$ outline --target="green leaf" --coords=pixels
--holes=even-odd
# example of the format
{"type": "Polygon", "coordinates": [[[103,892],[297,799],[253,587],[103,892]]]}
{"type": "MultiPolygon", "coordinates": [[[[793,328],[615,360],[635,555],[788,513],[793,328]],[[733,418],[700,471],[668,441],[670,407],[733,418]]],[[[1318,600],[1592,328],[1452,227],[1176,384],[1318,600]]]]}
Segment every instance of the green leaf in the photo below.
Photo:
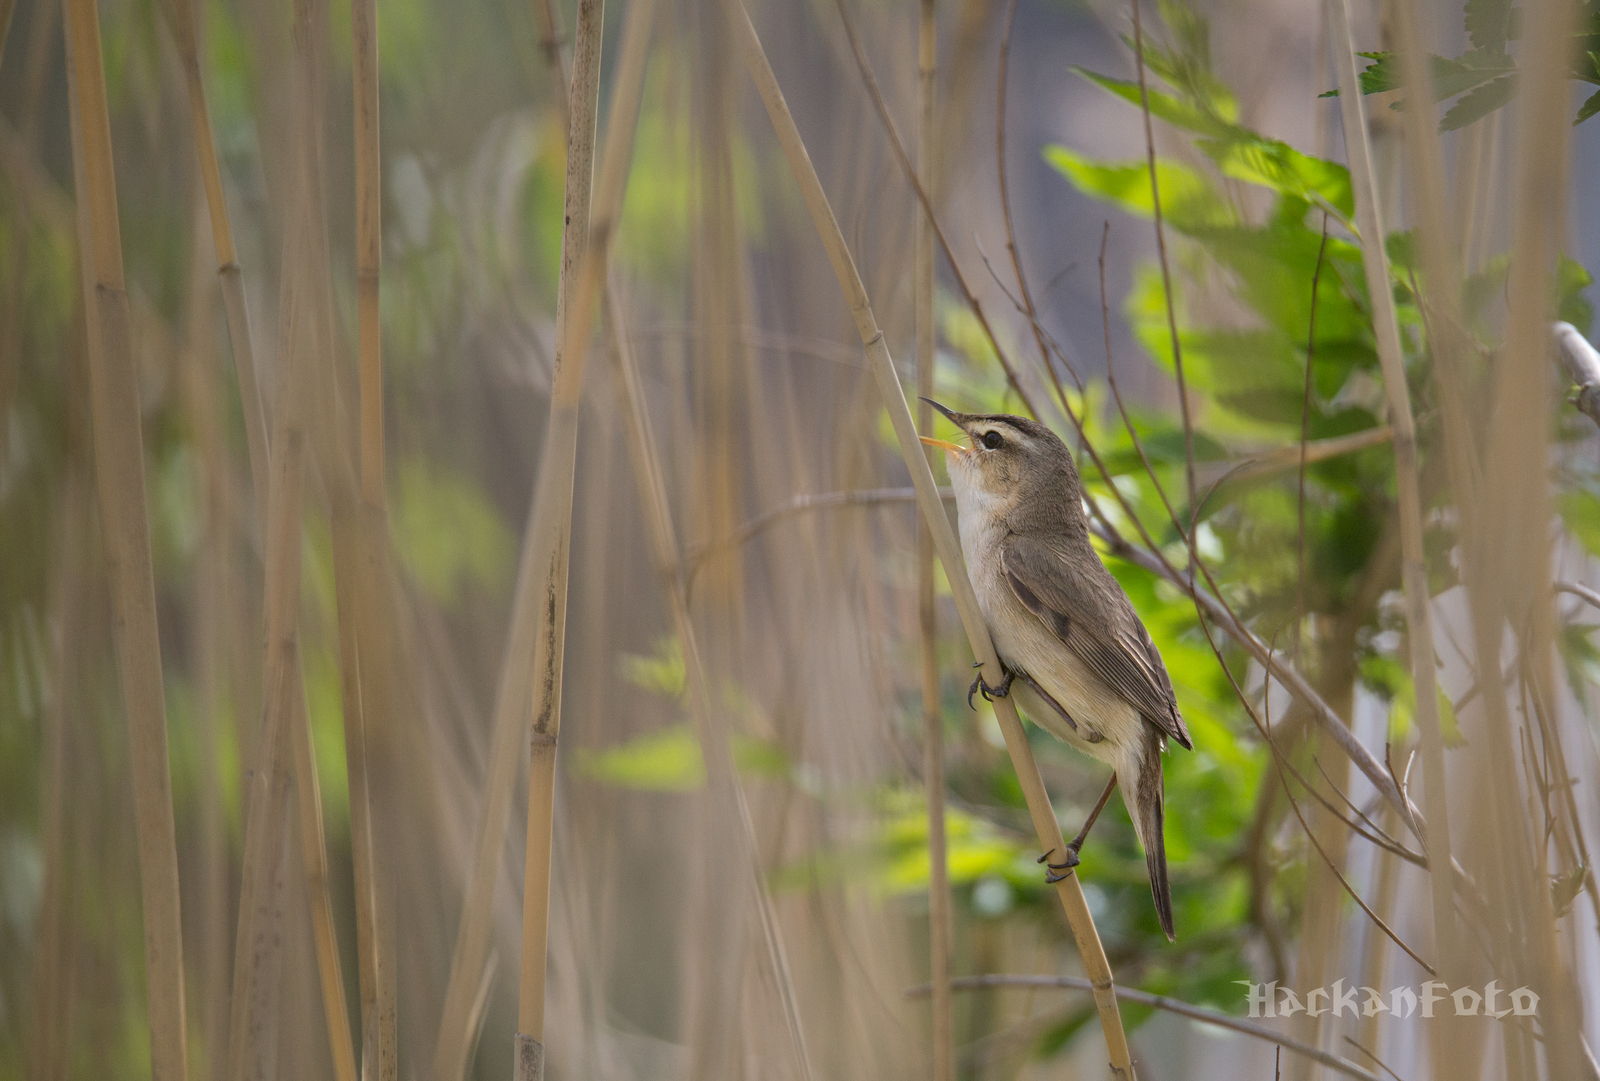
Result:
{"type": "MultiPolygon", "coordinates": [[[[1043,149],[1045,160],[1084,193],[1116,204],[1126,212],[1147,218],[1153,216],[1154,204],[1148,164],[1142,161],[1109,163],[1097,161],[1061,146],[1051,145],[1043,149]]],[[[1229,224],[1232,220],[1232,211],[1205,176],[1187,166],[1175,162],[1158,160],[1156,170],[1164,218],[1179,230],[1187,232],[1203,226],[1229,224]]]]}
{"type": "MultiPolygon", "coordinates": [[[[1229,138],[1237,129],[1230,122],[1195,105],[1153,89],[1147,89],[1146,94],[1151,114],[1173,125],[1203,136],[1218,138],[1229,138]]],[[[1142,109],[1143,102],[1137,81],[1117,79],[1074,66],[1073,70],[1115,95],[1142,109]]]]}
{"type": "Polygon", "coordinates": [[[1551,885],[1552,906],[1558,919],[1567,914],[1576,898],[1583,889],[1590,869],[1581,863],[1570,871],[1560,876],[1554,876],[1551,885]]]}
{"type": "Polygon", "coordinates": [[[699,742],[691,726],[680,724],[635,738],[619,745],[599,751],[580,748],[575,751],[575,768],[579,774],[619,787],[656,792],[690,792],[702,786],[705,779],[705,767],[699,742]]]}
{"type": "Polygon", "coordinates": [[[1455,130],[1466,126],[1508,103],[1516,93],[1516,76],[1507,75],[1495,79],[1464,95],[1446,114],[1440,124],[1440,132],[1455,130]]]}
{"type": "Polygon", "coordinates": [[[619,673],[623,679],[635,686],[675,701],[683,697],[686,686],[686,667],[681,645],[675,636],[667,635],[658,639],[653,655],[624,655],[619,662],[619,673]]]}
{"type": "Polygon", "coordinates": [[[1583,333],[1588,334],[1593,316],[1593,304],[1582,294],[1594,281],[1592,274],[1581,264],[1561,254],[1558,258],[1556,286],[1558,318],[1574,325],[1583,333]]]}
{"type": "MultiPolygon", "coordinates": [[[[1437,55],[1430,56],[1433,101],[1439,102],[1474,89],[1492,80],[1515,71],[1514,61],[1503,54],[1480,49],[1475,49],[1453,59],[1437,55]]],[[[1404,85],[1398,53],[1390,52],[1360,53],[1374,62],[1359,76],[1363,95],[1403,89],[1404,85]]],[[[1337,96],[1336,89],[1321,96],[1337,96]]]]}
{"type": "Polygon", "coordinates": [[[410,457],[400,464],[391,528],[401,562],[420,586],[432,597],[447,604],[461,600],[469,586],[488,591],[503,585],[512,567],[512,537],[498,513],[474,481],[434,463],[410,457]]]}
{"type": "Polygon", "coordinates": [[[1324,202],[1348,219],[1353,216],[1353,198],[1348,169],[1342,165],[1301,153],[1282,141],[1252,136],[1247,138],[1201,139],[1198,144],[1225,175],[1273,189],[1281,194],[1308,200],[1324,202]]]}
{"type": "Polygon", "coordinates": [[[1591,554],[1600,555],[1600,499],[1594,492],[1586,490],[1562,492],[1557,498],[1557,505],[1560,513],[1567,526],[1591,554]]]}
{"type": "Polygon", "coordinates": [[[1590,118],[1600,111],[1600,90],[1588,97],[1580,108],[1573,122],[1574,126],[1590,118]]]}
{"type": "Polygon", "coordinates": [[[1511,0],[1467,0],[1464,9],[1464,27],[1474,48],[1503,54],[1507,42],[1513,6],[1511,0]]]}

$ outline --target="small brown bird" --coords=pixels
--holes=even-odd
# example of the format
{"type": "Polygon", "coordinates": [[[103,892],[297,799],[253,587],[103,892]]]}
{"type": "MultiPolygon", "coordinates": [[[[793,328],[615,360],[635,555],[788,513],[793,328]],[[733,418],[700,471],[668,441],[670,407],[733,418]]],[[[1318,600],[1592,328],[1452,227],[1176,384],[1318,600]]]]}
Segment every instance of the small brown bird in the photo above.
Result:
{"type": "Polygon", "coordinates": [[[1164,843],[1162,754],[1168,738],[1192,748],[1161,655],[1119,584],[1106,569],[1091,545],[1080,479],[1069,448],[1045,425],[1015,415],[958,413],[928,401],[968,436],[970,447],[923,436],[923,443],[944,448],[958,510],[961,545],[980,607],[1006,672],[1000,687],[989,686],[980,674],[968,692],[1000,697],[1015,691],[1028,717],[1060,739],[1114,768],[1114,775],[1062,862],[1048,864],[1057,873],[1077,865],[1079,848],[1119,779],[1136,833],[1145,850],[1155,905],[1163,932],[1175,938],[1164,843]]]}

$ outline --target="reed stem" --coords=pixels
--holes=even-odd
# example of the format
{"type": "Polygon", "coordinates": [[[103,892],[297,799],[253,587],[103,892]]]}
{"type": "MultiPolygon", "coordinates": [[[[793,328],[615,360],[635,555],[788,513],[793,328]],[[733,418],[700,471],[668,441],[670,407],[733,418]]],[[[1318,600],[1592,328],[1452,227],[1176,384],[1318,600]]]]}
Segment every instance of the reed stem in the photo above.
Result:
{"type": "Polygon", "coordinates": [[[75,180],[78,193],[79,256],[89,343],[90,392],[96,483],[116,627],[115,639],[129,739],[143,913],[152,1077],[157,1081],[182,1081],[187,1075],[187,1037],[179,886],[163,678],[146,494],[138,380],[123,267],[110,128],[97,6],[93,0],[65,0],[75,180]]]}
{"type": "Polygon", "coordinates": [[[391,707],[394,676],[389,629],[389,582],[380,293],[381,261],[381,183],[378,34],[375,0],[354,0],[351,6],[353,122],[359,374],[359,499],[357,503],[358,571],[356,594],[363,748],[360,759],[367,802],[368,830],[355,843],[366,844],[367,887],[357,901],[370,909],[363,919],[369,928],[368,979],[363,991],[363,1027],[376,1026],[376,1038],[364,1038],[363,1075],[371,1081],[394,1081],[397,1076],[397,994],[395,905],[398,882],[393,833],[371,829],[372,816],[388,819],[400,810],[396,785],[396,721],[391,707]]]}
{"type": "MultiPolygon", "coordinates": [[[[538,1081],[542,1077],[556,742],[559,733],[568,564],[580,395],[586,356],[566,351],[573,338],[571,306],[582,273],[590,290],[597,290],[599,262],[585,259],[589,243],[604,6],[603,0],[580,0],[577,13],[571,90],[563,238],[557,309],[557,342],[549,422],[539,465],[538,493],[546,511],[532,522],[533,565],[540,575],[539,616],[534,643],[528,818],[524,879],[523,932],[519,987],[518,1052],[514,1059],[515,1081],[538,1081]]],[[[582,321],[592,317],[592,305],[582,321]]]]}
{"type": "MultiPolygon", "coordinates": [[[[193,136],[206,200],[245,425],[246,441],[259,518],[264,528],[268,518],[268,449],[248,312],[244,299],[242,271],[237,262],[209,114],[199,56],[199,32],[191,0],[172,0],[173,25],[186,83],[194,131],[193,136]]],[[[337,1081],[355,1081],[355,1064],[329,889],[320,782],[316,772],[298,652],[288,678],[301,688],[293,704],[292,728],[294,781],[301,827],[301,853],[305,869],[323,1003],[337,1081]]]]}
{"type": "MultiPolygon", "coordinates": [[[[1423,536],[1417,441],[1385,245],[1383,209],[1380,204],[1346,0],[1331,0],[1332,34],[1340,91],[1339,97],[1375,335],[1392,428],[1402,552],[1402,576],[1418,726],[1422,741],[1424,796],[1430,828],[1424,843],[1429,854],[1435,945],[1433,955],[1449,965],[1457,956],[1450,839],[1442,733],[1438,704],[1437,673],[1423,536]]],[[[1456,1045],[1443,1030],[1434,1043],[1447,1064],[1456,1045]]],[[[1433,288],[1441,295],[1454,288],[1448,281],[1438,281],[1433,288]]],[[[1458,493],[1458,498],[1471,499],[1470,489],[1458,493]]]]}
{"type": "MultiPolygon", "coordinates": [[[[532,672],[527,660],[532,656],[539,608],[539,553],[534,542],[540,523],[547,515],[547,489],[538,487],[531,501],[514,591],[511,620],[495,698],[483,809],[454,948],[434,1058],[435,1081],[456,1081],[467,1071],[475,1042],[472,1012],[474,990],[487,962],[492,921],[492,907],[517,772],[522,759],[517,746],[524,735],[523,719],[530,706],[532,672]]],[[[638,112],[655,6],[654,0],[636,0],[627,9],[611,113],[608,117],[606,155],[611,155],[613,144],[630,147],[638,112]]],[[[561,116],[567,116],[566,84],[559,78],[561,116]]],[[[558,48],[549,53],[559,75],[562,67],[558,48]]],[[[553,27],[555,14],[541,5],[553,27]]]]}
{"type": "MultiPolygon", "coordinates": [[[[855,264],[742,0],[727,0],[744,59],[759,92],[852,313],[917,492],[919,506],[948,579],[972,648],[985,670],[999,678],[1000,664],[962,561],[959,546],[946,516],[889,354],[855,264]]],[[[1135,1075],[1114,992],[1110,968],[1076,874],[1069,874],[1057,883],[1057,891],[1092,987],[1114,1073],[1131,1081],[1135,1075]]],[[[1042,848],[1046,851],[1061,847],[1063,839],[1016,709],[1008,697],[995,701],[995,711],[1042,848]]]]}
{"type": "MultiPolygon", "coordinates": [[[[951,900],[948,876],[945,821],[943,723],[937,644],[937,605],[932,534],[920,519],[917,530],[917,585],[920,665],[924,730],[924,792],[928,819],[930,968],[932,1028],[932,1076],[935,1081],[950,1081],[954,1076],[953,1004],[950,984],[951,900]]],[[[938,160],[937,15],[935,0],[919,0],[918,95],[919,110],[918,171],[931,199],[935,195],[938,160]]],[[[914,292],[918,399],[933,398],[936,344],[935,271],[936,244],[931,218],[925,213],[918,216],[914,256],[914,292]]],[[[933,435],[933,410],[926,400],[918,400],[918,433],[933,435]]],[[[931,469],[933,448],[923,448],[931,469]]]]}

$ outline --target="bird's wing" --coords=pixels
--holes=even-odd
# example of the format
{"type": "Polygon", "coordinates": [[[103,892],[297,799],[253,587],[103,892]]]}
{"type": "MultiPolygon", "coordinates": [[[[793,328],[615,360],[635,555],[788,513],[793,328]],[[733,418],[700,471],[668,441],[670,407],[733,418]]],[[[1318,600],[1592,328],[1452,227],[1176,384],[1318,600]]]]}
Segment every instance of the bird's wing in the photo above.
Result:
{"type": "Polygon", "coordinates": [[[1045,623],[1064,644],[1112,690],[1141,713],[1142,718],[1186,748],[1192,743],[1178,710],[1174,690],[1158,650],[1122,590],[1091,551],[1081,567],[1046,542],[1014,534],[1001,545],[1001,566],[1008,584],[1020,602],[1045,623]],[[1103,575],[1106,588],[1097,590],[1091,575],[1103,575]]]}

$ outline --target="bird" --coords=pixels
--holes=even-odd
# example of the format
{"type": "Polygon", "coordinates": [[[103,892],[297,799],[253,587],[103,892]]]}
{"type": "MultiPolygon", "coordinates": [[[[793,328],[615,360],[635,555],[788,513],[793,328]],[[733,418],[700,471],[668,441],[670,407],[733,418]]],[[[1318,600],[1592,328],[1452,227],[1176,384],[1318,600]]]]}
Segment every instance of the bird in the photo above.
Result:
{"type": "Polygon", "coordinates": [[[1145,855],[1159,926],[1171,942],[1175,935],[1164,840],[1163,756],[1168,740],[1193,749],[1163,658],[1127,596],[1092,547],[1080,476],[1069,448],[1043,423],[1014,415],[961,413],[923,398],[967,435],[969,446],[923,435],[922,443],[944,450],[957,508],[961,548],[982,613],[1005,672],[1001,684],[992,687],[980,672],[969,690],[990,699],[1014,693],[1027,716],[1051,734],[1113,769],[1111,780],[1061,862],[1049,863],[1051,883],[1079,864],[1079,850],[1118,782],[1145,855]]]}

